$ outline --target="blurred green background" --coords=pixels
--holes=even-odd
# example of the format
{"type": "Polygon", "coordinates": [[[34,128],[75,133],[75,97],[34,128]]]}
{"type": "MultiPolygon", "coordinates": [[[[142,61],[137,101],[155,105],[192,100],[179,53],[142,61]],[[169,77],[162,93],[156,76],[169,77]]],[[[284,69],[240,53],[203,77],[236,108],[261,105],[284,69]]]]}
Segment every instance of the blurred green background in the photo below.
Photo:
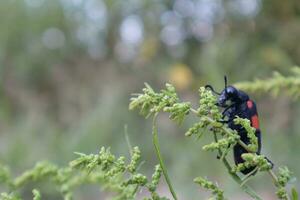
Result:
{"type": "MultiPolygon", "coordinates": [[[[214,85],[220,91],[223,87],[223,76],[227,74],[230,83],[267,77],[275,70],[287,75],[290,67],[300,64],[300,0],[186,0],[164,1],[130,0],[124,1],[100,0],[10,0],[0,2],[0,149],[0,161],[10,166],[15,174],[31,167],[37,160],[49,160],[63,166],[76,157],[73,152],[77,151],[86,153],[97,152],[101,146],[110,146],[116,155],[129,155],[124,135],[124,125],[127,124],[131,144],[141,146],[145,163],[141,170],[150,175],[156,160],[151,140],[151,120],[145,120],[135,112],[128,112],[129,94],[140,91],[145,81],[158,90],[167,82],[173,83],[183,99],[197,104],[199,86],[209,83],[214,85]]],[[[213,153],[202,152],[201,145],[208,141],[209,136],[200,141],[184,137],[184,132],[196,119],[190,118],[180,128],[168,120],[167,116],[162,115],[159,122],[160,140],[171,178],[180,199],[202,199],[209,194],[193,184],[192,179],[197,176],[205,176],[218,182],[220,186],[226,190],[226,196],[236,199],[247,199],[248,197],[240,192],[239,186],[229,178],[224,169],[213,153]]],[[[297,178],[300,174],[300,132],[300,103],[285,97],[272,98],[267,94],[261,96],[251,95],[258,105],[263,136],[263,152],[278,166],[287,165],[297,178]]],[[[249,183],[266,199],[275,199],[273,186],[268,175],[260,175],[249,183]]],[[[99,188],[86,186],[76,191],[76,199],[105,199],[105,194],[97,192],[99,188]]],[[[62,198],[53,193],[54,189],[49,186],[41,191],[45,199],[58,199],[62,198]]],[[[162,182],[160,192],[167,193],[166,185],[162,182]]],[[[29,189],[25,193],[31,195],[29,189]]]]}

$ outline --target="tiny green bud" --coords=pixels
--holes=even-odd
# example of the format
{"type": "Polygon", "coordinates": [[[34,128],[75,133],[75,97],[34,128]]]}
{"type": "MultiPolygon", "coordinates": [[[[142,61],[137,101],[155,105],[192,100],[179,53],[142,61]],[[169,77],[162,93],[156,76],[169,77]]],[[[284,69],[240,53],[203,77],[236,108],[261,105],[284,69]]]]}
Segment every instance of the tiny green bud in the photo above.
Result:
{"type": "Polygon", "coordinates": [[[276,194],[278,198],[284,200],[288,200],[288,198],[289,200],[288,195],[285,189],[283,188],[285,187],[281,187],[277,190],[276,194]]]}
{"type": "Polygon", "coordinates": [[[288,182],[291,178],[292,173],[291,173],[287,167],[281,167],[280,169],[279,167],[278,183],[280,186],[285,187],[288,182]]]}
{"type": "Polygon", "coordinates": [[[139,174],[134,174],[131,179],[130,179],[124,183],[124,186],[133,185],[131,184],[136,184],[142,186],[144,186],[147,182],[147,177],[143,175],[138,173],[139,174]]]}
{"type": "Polygon", "coordinates": [[[35,189],[32,191],[33,195],[33,200],[41,200],[41,195],[39,191],[35,189]]]}
{"type": "Polygon", "coordinates": [[[155,168],[155,170],[152,176],[152,180],[148,187],[150,192],[154,192],[155,191],[161,177],[162,171],[162,169],[160,165],[156,165],[155,168]]]}
{"type": "Polygon", "coordinates": [[[134,147],[132,152],[132,156],[130,164],[127,166],[128,170],[132,173],[136,171],[136,169],[141,157],[141,153],[138,147],[134,147]]]}
{"type": "Polygon", "coordinates": [[[223,190],[221,190],[218,186],[214,184],[210,181],[208,181],[208,180],[201,177],[198,177],[194,179],[194,182],[198,184],[202,187],[206,189],[211,190],[213,195],[215,196],[217,200],[222,200],[224,199],[223,192],[224,194],[223,190]]]}

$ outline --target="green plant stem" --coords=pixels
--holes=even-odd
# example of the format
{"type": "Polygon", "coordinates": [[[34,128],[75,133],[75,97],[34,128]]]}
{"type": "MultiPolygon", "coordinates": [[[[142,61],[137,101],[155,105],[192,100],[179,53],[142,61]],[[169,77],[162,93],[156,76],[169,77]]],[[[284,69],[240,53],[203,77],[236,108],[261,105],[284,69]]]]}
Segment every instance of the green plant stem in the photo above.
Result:
{"type": "Polygon", "coordinates": [[[274,172],[273,172],[271,168],[270,170],[268,170],[269,175],[272,177],[275,187],[276,186],[278,182],[278,179],[274,172]]]}
{"type": "Polygon", "coordinates": [[[171,193],[174,199],[175,200],[177,200],[178,199],[175,192],[173,188],[167,172],[167,170],[164,163],[163,159],[161,155],[160,150],[158,138],[158,133],[156,125],[156,121],[157,115],[156,113],[153,118],[152,130],[153,142],[159,162],[162,169],[162,171],[168,186],[171,193]]]}
{"type": "Polygon", "coordinates": [[[259,168],[257,166],[256,168],[246,175],[242,180],[241,186],[242,186],[252,178],[253,178],[253,175],[257,172],[259,168]]]}
{"type": "Polygon", "coordinates": [[[133,150],[128,134],[128,128],[127,124],[125,125],[124,126],[124,133],[126,141],[129,151],[131,158],[132,156],[132,148],[133,150]]]}
{"type": "MultiPolygon", "coordinates": [[[[246,184],[240,185],[242,184],[242,180],[240,178],[236,173],[232,172],[232,168],[229,163],[225,156],[222,160],[222,161],[224,165],[227,169],[229,174],[233,179],[233,180],[239,184],[242,190],[254,199],[257,200],[262,200],[262,198],[258,196],[254,190],[249,186],[246,184]]],[[[215,142],[218,142],[217,134],[214,131],[214,138],[215,142]]],[[[224,153],[219,149],[218,148],[219,154],[220,155],[222,155],[224,153]]]]}

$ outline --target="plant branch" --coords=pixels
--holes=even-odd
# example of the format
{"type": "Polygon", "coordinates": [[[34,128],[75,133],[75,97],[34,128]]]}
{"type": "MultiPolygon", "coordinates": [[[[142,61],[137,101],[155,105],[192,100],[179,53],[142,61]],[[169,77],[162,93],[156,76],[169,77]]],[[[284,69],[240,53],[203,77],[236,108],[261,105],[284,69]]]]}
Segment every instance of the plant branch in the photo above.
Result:
{"type": "Polygon", "coordinates": [[[278,178],[272,170],[271,168],[270,170],[268,170],[269,175],[271,176],[275,185],[278,183],[278,178]]]}
{"type": "Polygon", "coordinates": [[[258,166],[257,165],[255,169],[254,169],[243,178],[242,181],[241,186],[242,186],[252,178],[255,173],[259,170],[258,166]]]}

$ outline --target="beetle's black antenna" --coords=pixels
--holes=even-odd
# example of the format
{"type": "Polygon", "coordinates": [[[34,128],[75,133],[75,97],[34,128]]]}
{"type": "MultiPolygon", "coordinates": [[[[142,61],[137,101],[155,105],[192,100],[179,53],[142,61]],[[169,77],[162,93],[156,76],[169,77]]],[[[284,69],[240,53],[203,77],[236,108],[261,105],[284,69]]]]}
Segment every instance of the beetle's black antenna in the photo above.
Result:
{"type": "Polygon", "coordinates": [[[211,85],[207,85],[206,84],[205,89],[209,88],[212,92],[218,95],[220,95],[220,93],[216,92],[212,86],[211,85]]]}
{"type": "Polygon", "coordinates": [[[225,84],[225,88],[227,88],[227,76],[225,74],[224,78],[225,84]]]}

